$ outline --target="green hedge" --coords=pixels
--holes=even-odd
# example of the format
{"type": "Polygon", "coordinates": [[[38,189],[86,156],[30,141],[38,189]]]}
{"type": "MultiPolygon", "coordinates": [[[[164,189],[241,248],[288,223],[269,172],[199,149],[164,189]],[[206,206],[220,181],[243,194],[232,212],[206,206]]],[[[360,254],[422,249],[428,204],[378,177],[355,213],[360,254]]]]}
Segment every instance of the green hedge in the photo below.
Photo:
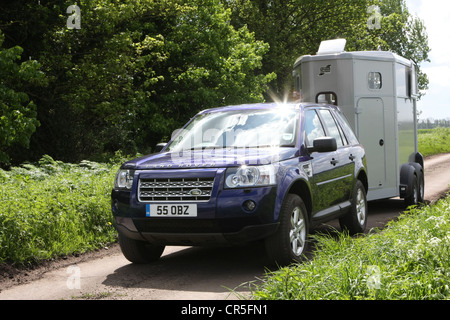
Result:
{"type": "Polygon", "coordinates": [[[418,141],[419,153],[420,151],[424,157],[437,154],[446,153],[450,152],[450,128],[443,128],[439,127],[434,129],[422,129],[418,131],[418,141]]]}
{"type": "Polygon", "coordinates": [[[24,264],[68,254],[78,253],[101,247],[116,240],[116,233],[112,225],[112,217],[110,203],[110,194],[117,166],[112,164],[102,164],[86,161],[76,165],[55,161],[50,156],[43,156],[38,165],[26,164],[13,168],[9,171],[0,170],[0,262],[24,264]]]}

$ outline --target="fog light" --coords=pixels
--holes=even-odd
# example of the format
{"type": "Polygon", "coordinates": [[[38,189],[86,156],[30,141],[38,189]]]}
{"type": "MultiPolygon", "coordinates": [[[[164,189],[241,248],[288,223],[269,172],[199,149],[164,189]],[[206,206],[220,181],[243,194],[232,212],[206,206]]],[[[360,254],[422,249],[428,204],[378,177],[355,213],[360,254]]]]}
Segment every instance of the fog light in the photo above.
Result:
{"type": "Polygon", "coordinates": [[[256,207],[256,203],[252,200],[246,200],[243,204],[243,208],[247,211],[253,211],[256,207]]]}

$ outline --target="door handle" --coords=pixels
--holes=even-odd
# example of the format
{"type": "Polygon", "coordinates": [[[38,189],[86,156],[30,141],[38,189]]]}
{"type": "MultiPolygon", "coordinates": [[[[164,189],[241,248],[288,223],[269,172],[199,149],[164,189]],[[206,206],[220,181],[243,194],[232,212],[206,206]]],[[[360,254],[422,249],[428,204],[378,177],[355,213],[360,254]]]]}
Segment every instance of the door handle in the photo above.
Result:
{"type": "Polygon", "coordinates": [[[339,161],[334,158],[329,162],[334,166],[339,162],[339,161]]]}
{"type": "Polygon", "coordinates": [[[349,157],[350,160],[353,161],[355,161],[353,160],[357,157],[355,156],[353,156],[352,153],[349,157]]]}

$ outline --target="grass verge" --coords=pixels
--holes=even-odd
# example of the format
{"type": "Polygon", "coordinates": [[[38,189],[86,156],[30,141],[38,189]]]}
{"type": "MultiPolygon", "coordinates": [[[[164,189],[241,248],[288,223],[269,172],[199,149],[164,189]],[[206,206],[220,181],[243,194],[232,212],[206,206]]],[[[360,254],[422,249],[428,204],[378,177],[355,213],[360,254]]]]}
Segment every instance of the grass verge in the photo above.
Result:
{"type": "Polygon", "coordinates": [[[418,142],[419,152],[425,157],[437,154],[446,153],[450,152],[450,128],[443,128],[439,127],[434,129],[422,129],[418,131],[418,142]]]}
{"type": "Polygon", "coordinates": [[[79,164],[69,164],[54,160],[48,156],[44,156],[37,165],[27,164],[13,168],[9,171],[0,170],[0,263],[8,263],[23,265],[68,254],[79,253],[99,248],[116,240],[116,232],[112,225],[112,216],[110,206],[110,194],[117,166],[110,164],[101,164],[93,162],[84,161],[79,164]]]}
{"type": "Polygon", "coordinates": [[[337,239],[329,235],[314,236],[317,249],[314,257],[301,264],[292,265],[267,274],[262,283],[254,286],[252,294],[254,299],[319,300],[432,300],[450,299],[450,196],[434,205],[421,208],[413,208],[401,215],[398,221],[389,223],[383,231],[371,233],[366,236],[356,238],[340,233],[337,239]]]}

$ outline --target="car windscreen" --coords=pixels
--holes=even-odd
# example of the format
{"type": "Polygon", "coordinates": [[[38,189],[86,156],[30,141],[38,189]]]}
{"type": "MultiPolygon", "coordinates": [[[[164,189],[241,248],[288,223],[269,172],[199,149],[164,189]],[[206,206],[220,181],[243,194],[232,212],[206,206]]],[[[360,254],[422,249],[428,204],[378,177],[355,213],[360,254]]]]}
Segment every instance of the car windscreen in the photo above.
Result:
{"type": "Polygon", "coordinates": [[[169,145],[166,151],[173,151],[203,149],[208,148],[246,148],[279,147],[294,147],[296,142],[299,113],[294,108],[280,107],[269,109],[251,109],[239,110],[217,111],[199,114],[183,129],[178,132],[174,139],[169,145]]]}

